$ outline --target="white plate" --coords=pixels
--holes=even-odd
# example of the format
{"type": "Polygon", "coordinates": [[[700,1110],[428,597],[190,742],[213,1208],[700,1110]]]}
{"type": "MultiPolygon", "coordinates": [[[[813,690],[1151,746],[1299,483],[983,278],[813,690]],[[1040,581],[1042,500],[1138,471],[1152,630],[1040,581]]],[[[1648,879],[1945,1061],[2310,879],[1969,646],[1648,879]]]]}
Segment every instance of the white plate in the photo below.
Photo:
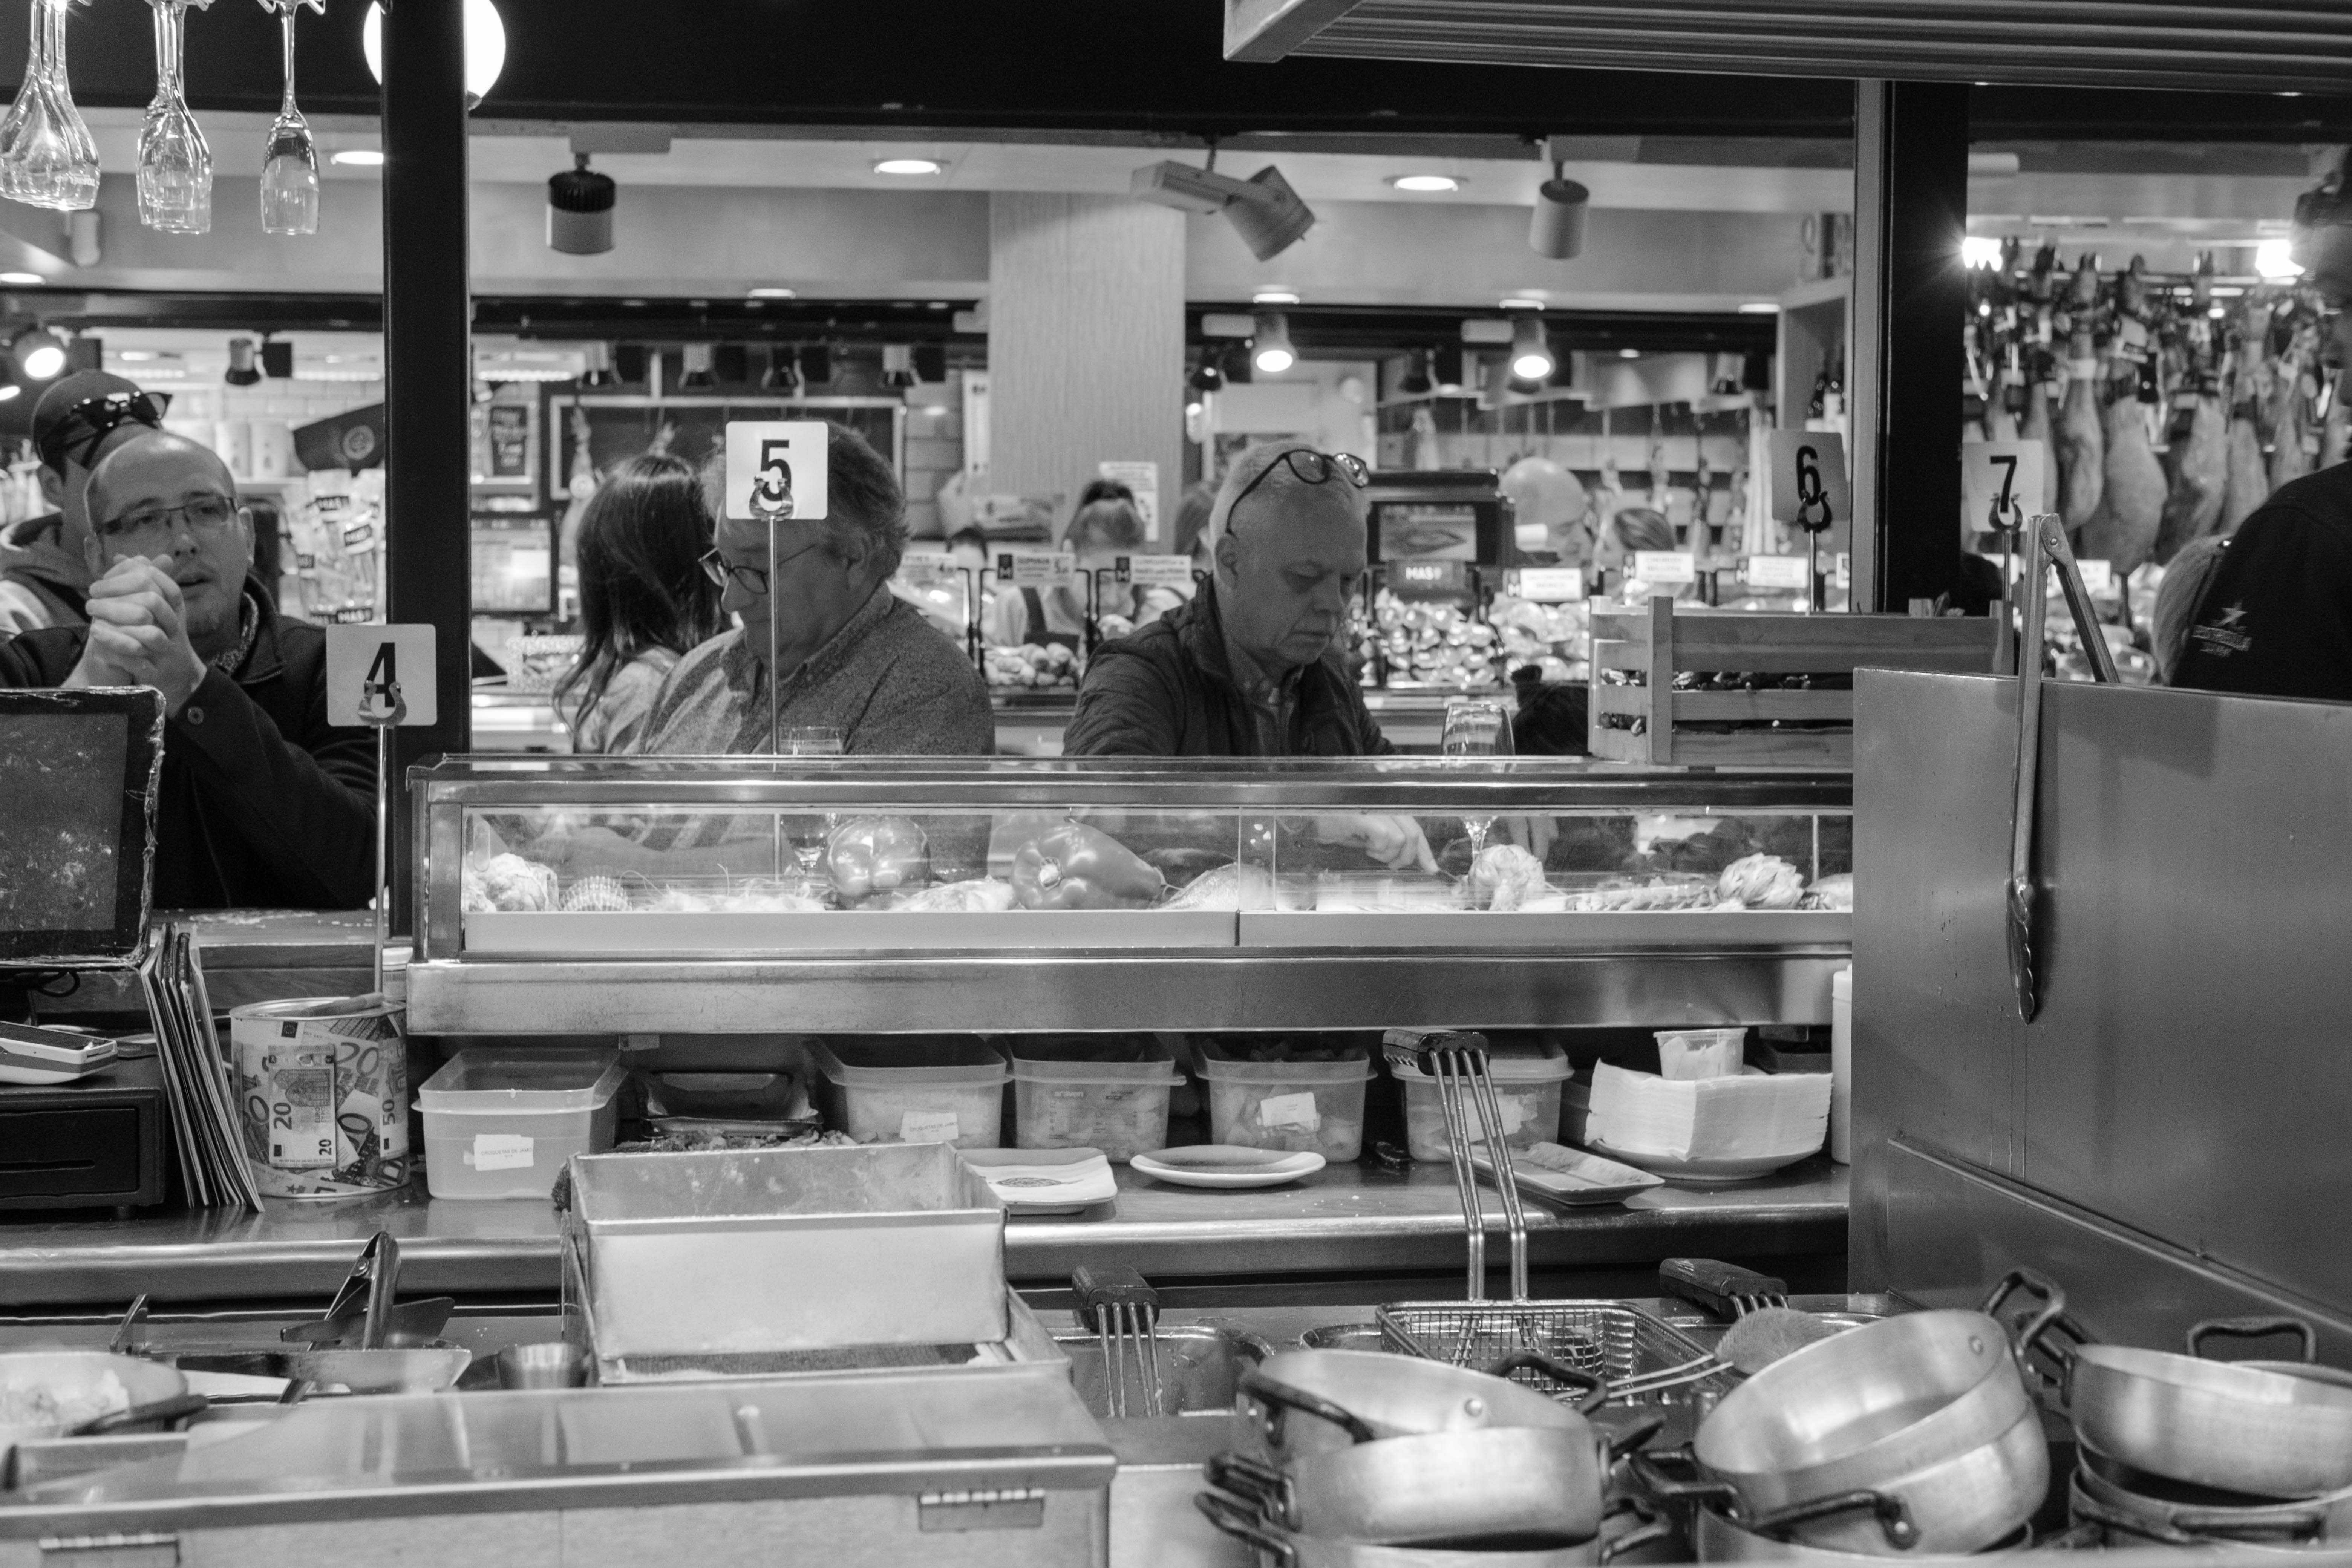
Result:
{"type": "Polygon", "coordinates": [[[1666,1178],[1689,1182],[1727,1183],[1754,1180],[1819,1153],[1819,1146],[1801,1152],[1735,1158],[1689,1159],[1613,1148],[1597,1138],[1588,1138],[1587,1146],[1593,1152],[1666,1178]]]}
{"type": "Polygon", "coordinates": [[[965,1149],[958,1152],[989,1182],[1011,1215],[1076,1214],[1116,1199],[1116,1179],[1106,1155],[1092,1147],[1055,1150],[965,1149]]]}
{"type": "MultiPolygon", "coordinates": [[[[1529,1150],[1513,1152],[1513,1172],[1521,1193],[1565,1205],[1577,1206],[1616,1203],[1664,1184],[1663,1177],[1584,1151],[1546,1142],[1529,1150]]],[[[1492,1180],[1491,1163],[1483,1152],[1474,1152],[1473,1159],[1479,1171],[1492,1180]]]]}
{"type": "Polygon", "coordinates": [[[1314,1152],[1286,1152],[1225,1145],[1201,1145],[1138,1153],[1129,1161],[1131,1170],[1171,1184],[1202,1188],[1240,1189],[1270,1187],[1296,1182],[1323,1168],[1326,1157],[1314,1152]]]}

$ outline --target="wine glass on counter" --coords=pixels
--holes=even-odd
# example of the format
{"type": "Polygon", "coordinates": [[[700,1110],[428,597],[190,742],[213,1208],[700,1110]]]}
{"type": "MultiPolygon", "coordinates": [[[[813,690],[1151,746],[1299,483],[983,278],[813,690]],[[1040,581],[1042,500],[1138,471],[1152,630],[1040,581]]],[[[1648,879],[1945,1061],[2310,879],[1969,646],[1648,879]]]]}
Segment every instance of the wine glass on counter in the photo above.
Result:
{"type": "Polygon", "coordinates": [[[140,137],[137,178],[138,204],[142,224],[163,232],[198,235],[210,232],[214,163],[208,142],[186,102],[184,93],[184,20],[188,5],[208,7],[212,0],[148,0],[152,9],[157,88],[144,118],[140,137]]]}
{"type": "MultiPolygon", "coordinates": [[[[1464,697],[1448,700],[1441,736],[1441,753],[1448,757],[1507,756],[1515,754],[1508,704],[1493,699],[1464,697]]],[[[1496,817],[1493,816],[1465,817],[1464,826],[1475,858],[1484,850],[1496,817]]]]}
{"type": "Polygon", "coordinates": [[[260,196],[263,229],[271,235],[303,236],[318,232],[320,195],[319,158],[312,134],[295,100],[297,12],[306,4],[323,15],[323,0],[259,0],[265,8],[278,12],[282,30],[283,90],[280,109],[268,134],[260,182],[260,196]]]}
{"type": "Polygon", "coordinates": [[[101,173],[94,138],[73,101],[67,68],[66,20],[69,0],[35,0],[30,8],[30,44],[25,77],[16,98],[0,122],[0,195],[35,206],[65,211],[86,210],[94,207],[101,173]]]}

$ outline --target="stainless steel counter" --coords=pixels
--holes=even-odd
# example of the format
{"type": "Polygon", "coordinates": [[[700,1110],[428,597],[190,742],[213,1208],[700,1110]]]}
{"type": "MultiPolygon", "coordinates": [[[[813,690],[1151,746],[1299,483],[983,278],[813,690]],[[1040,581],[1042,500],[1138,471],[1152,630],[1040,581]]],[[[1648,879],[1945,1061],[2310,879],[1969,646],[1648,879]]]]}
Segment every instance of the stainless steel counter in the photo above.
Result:
{"type": "MultiPolygon", "coordinates": [[[[373,1232],[388,1228],[401,1243],[404,1291],[474,1295],[556,1292],[557,1226],[550,1205],[533,1201],[435,1202],[415,1189],[399,1195],[312,1205],[273,1199],[263,1215],[187,1212],[119,1222],[0,1219],[0,1300],[12,1312],[125,1302],[143,1289],[163,1303],[294,1298],[331,1293],[373,1232]]],[[[1465,1250],[1451,1172],[1423,1165],[1403,1173],[1341,1164],[1296,1186],[1255,1193],[1175,1189],[1119,1171],[1120,1194],[1108,1214],[1014,1220],[1008,1228],[1008,1270],[1021,1285],[1060,1286],[1081,1261],[1129,1263],[1160,1282],[1247,1277],[1264,1284],[1300,1276],[1458,1271],[1465,1250]]],[[[1763,1181],[1715,1189],[1663,1186],[1623,1205],[1561,1212],[1529,1204],[1530,1257],[1535,1268],[1643,1268],[1664,1257],[1696,1254],[1757,1259],[1842,1253],[1846,1234],[1847,1172],[1820,1157],[1763,1181]]],[[[1500,1208],[1489,1192],[1490,1265],[1501,1265],[1500,1208]]]]}

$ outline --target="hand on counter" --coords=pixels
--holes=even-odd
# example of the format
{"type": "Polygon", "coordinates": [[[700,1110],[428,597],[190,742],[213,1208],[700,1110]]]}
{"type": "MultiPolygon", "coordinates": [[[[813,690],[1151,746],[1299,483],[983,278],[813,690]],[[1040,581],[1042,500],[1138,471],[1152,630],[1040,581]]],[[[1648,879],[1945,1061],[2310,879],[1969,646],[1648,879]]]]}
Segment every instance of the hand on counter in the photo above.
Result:
{"type": "Polygon", "coordinates": [[[1419,822],[1412,816],[1364,814],[1318,816],[1315,820],[1317,837],[1320,842],[1357,848],[1392,870],[1416,869],[1434,874],[1438,866],[1419,822]]]}
{"type": "Polygon", "coordinates": [[[207,667],[193,647],[185,630],[183,595],[169,573],[170,558],[132,557],[121,558],[92,584],[88,595],[89,635],[81,658],[66,682],[68,687],[145,686],[163,692],[168,713],[176,717],[205,679],[207,667]]]}

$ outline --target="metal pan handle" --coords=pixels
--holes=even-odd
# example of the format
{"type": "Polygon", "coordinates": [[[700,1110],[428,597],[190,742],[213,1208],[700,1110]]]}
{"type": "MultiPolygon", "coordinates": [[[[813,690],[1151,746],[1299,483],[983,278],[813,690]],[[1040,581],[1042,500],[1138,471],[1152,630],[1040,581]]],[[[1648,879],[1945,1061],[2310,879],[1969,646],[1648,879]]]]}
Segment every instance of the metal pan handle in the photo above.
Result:
{"type": "Polygon", "coordinates": [[[1737,1504],[1737,1491],[1728,1483],[1710,1479],[1681,1479],[1666,1475],[1660,1458],[1676,1457],[1634,1453],[1626,1459],[1631,1472],[1643,1491],[1657,1502],[1713,1501],[1737,1504]]]}
{"type": "Polygon", "coordinates": [[[1566,1385],[1584,1391],[1574,1407],[1581,1414],[1589,1414],[1606,1402],[1609,1390],[1601,1379],[1561,1362],[1545,1352],[1531,1349],[1522,1349],[1505,1356],[1484,1370],[1486,1375],[1507,1380],[1519,1370],[1536,1370],[1566,1385]]]}
{"type": "Polygon", "coordinates": [[[2325,1509],[2310,1508],[2251,1519],[2225,1511],[2206,1512],[2186,1510],[2168,1510],[2172,1527],[2199,1537],[2208,1543],[2215,1540],[2258,1542],[2284,1540],[2297,1542],[2318,1542],[2327,1534],[2327,1520],[2325,1509]]]}
{"type": "MultiPolygon", "coordinates": [[[[1358,1416],[1327,1398],[1285,1384],[1255,1369],[1244,1374],[1238,1384],[1238,1392],[1277,1410],[1294,1410],[1339,1426],[1357,1443],[1373,1442],[1378,1435],[1358,1416]]],[[[1271,1443],[1278,1427],[1272,1421],[1268,1425],[1268,1436],[1271,1443]]]]}
{"type": "Polygon", "coordinates": [[[2310,1322],[2290,1316],[2250,1316],[2206,1320],[2192,1326],[2186,1333],[2186,1352],[2192,1357],[2203,1357],[2202,1342],[2214,1334],[2254,1339],[2282,1333],[2293,1333],[2298,1336],[2303,1349],[2299,1359],[2305,1363],[2316,1362],[2316,1333],[2310,1322]]]}
{"type": "Polygon", "coordinates": [[[1743,1522],[1751,1532],[1773,1539],[1785,1539],[1781,1532],[1795,1527],[1851,1511],[1868,1510],[1874,1515],[1888,1543],[1898,1552],[1906,1552],[1917,1543],[1920,1535],[1903,1498],[1868,1490],[1858,1490],[1805,1500],[1748,1519],[1743,1522]]]}
{"type": "Polygon", "coordinates": [[[1203,1476],[1210,1485],[1249,1502],[1287,1528],[1297,1529],[1296,1500],[1287,1475],[1280,1469],[1245,1455],[1228,1452],[1213,1456],[1203,1465],[1203,1476]]]}
{"type": "Polygon", "coordinates": [[[201,1414],[209,1407],[210,1400],[204,1394],[190,1393],[104,1415],[72,1428],[67,1435],[75,1438],[105,1436],[143,1424],[167,1424],[201,1414]]]}
{"type": "Polygon", "coordinates": [[[2021,1289],[2042,1300],[2043,1306],[2023,1327],[2012,1333],[2012,1349],[2021,1356],[2039,1341],[2047,1330],[2065,1314],[2066,1301],[2064,1292],[2054,1281],[2033,1270],[2017,1267],[2007,1272],[1996,1285],[1979,1310],[1999,1321],[1998,1310],[2014,1291],[2021,1289]]]}
{"type": "Polygon", "coordinates": [[[1605,1567],[1620,1555],[1667,1538],[1675,1533],[1675,1527],[1670,1521],[1661,1518],[1642,1525],[1613,1539],[1604,1539],[1600,1545],[1597,1562],[1605,1567]]]}
{"type": "Polygon", "coordinates": [[[1666,1419],[1664,1413],[1654,1411],[1613,1434],[1603,1432],[1602,1446],[1605,1461],[1610,1465],[1634,1455],[1664,1428],[1666,1419]]]}
{"type": "Polygon", "coordinates": [[[1296,1568],[1297,1555],[1288,1541],[1266,1529],[1262,1522],[1234,1500],[1212,1491],[1195,1494],[1195,1506],[1220,1532],[1245,1542],[1276,1559],[1283,1568],[1296,1568]]]}
{"type": "Polygon", "coordinates": [[[2077,1489],[2070,1503],[2070,1515],[2075,1522],[2091,1524],[2141,1539],[2174,1546],[2197,1546],[2210,1544],[2167,1524],[2152,1521],[2139,1519],[2085,1496],[2077,1489]]]}

